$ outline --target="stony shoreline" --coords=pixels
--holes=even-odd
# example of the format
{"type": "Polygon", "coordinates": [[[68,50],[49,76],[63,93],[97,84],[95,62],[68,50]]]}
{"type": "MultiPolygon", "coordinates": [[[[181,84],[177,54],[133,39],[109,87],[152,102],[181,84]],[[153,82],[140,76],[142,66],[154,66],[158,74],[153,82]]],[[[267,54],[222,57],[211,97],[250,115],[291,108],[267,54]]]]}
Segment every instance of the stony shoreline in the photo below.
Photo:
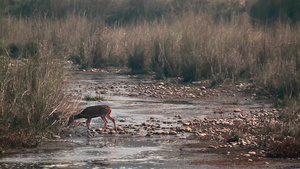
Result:
{"type": "MultiPolygon", "coordinates": [[[[279,118],[280,109],[268,108],[264,109],[260,108],[251,111],[240,108],[225,109],[221,106],[217,109],[215,109],[211,112],[212,116],[204,118],[187,118],[182,116],[180,112],[171,118],[167,119],[160,119],[155,117],[151,117],[143,122],[134,122],[123,119],[118,119],[118,131],[116,132],[112,127],[95,129],[89,131],[89,137],[95,137],[105,135],[121,135],[127,137],[163,137],[199,140],[197,148],[201,148],[201,153],[210,152],[221,153],[237,160],[242,159],[247,162],[257,161],[258,159],[265,158],[270,155],[268,148],[270,142],[275,140],[276,135],[268,130],[273,129],[278,129],[282,124],[279,118]]],[[[164,100],[179,100],[189,102],[205,100],[214,97],[221,97],[225,99],[221,104],[225,105],[228,104],[238,107],[242,104],[246,104],[252,100],[261,100],[265,101],[267,96],[260,96],[256,95],[257,90],[253,84],[249,83],[241,83],[237,85],[221,85],[214,88],[206,87],[203,82],[195,83],[172,83],[156,80],[152,80],[142,83],[134,83],[122,80],[109,84],[81,85],[79,90],[75,92],[80,94],[82,90],[93,90],[98,95],[106,95],[121,96],[137,98],[151,98],[164,100]],[[235,98],[235,96],[244,100],[225,100],[228,98],[235,98]]],[[[183,145],[180,149],[184,151],[196,145],[183,145]]],[[[80,133],[74,136],[83,136],[80,133]]],[[[268,165],[267,161],[262,165],[268,165]]],[[[202,162],[194,162],[199,164],[202,162]]]]}

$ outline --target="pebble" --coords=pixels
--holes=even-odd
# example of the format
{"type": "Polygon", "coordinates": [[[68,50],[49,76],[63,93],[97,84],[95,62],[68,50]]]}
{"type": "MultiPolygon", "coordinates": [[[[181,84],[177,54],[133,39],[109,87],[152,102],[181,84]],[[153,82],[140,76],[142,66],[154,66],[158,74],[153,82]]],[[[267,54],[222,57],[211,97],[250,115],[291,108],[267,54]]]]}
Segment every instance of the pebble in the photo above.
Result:
{"type": "Polygon", "coordinates": [[[215,146],[211,145],[209,145],[208,148],[212,148],[215,149],[215,146]]]}
{"type": "Polygon", "coordinates": [[[252,159],[248,159],[249,162],[253,162],[253,160],[252,159]]]}
{"type": "Polygon", "coordinates": [[[53,134],[52,137],[53,138],[55,139],[59,139],[62,138],[58,135],[53,134]]]}
{"type": "Polygon", "coordinates": [[[192,132],[192,128],[188,127],[183,131],[188,132],[192,132]]]}
{"type": "Polygon", "coordinates": [[[177,132],[175,131],[171,131],[170,130],[169,135],[177,135],[177,132]]]}
{"type": "Polygon", "coordinates": [[[116,134],[116,131],[114,130],[112,130],[107,133],[109,134],[116,134]]]}
{"type": "Polygon", "coordinates": [[[247,153],[251,155],[256,155],[256,152],[252,151],[251,151],[247,153]]]}

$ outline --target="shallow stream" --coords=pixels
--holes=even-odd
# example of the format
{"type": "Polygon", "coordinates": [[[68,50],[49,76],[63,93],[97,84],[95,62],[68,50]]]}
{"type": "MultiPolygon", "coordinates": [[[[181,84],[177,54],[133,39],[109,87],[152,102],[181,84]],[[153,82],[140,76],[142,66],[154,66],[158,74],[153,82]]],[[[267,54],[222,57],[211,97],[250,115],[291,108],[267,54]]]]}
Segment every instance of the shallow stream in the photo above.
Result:
{"type": "MultiPolygon", "coordinates": [[[[197,148],[193,148],[194,151],[185,151],[182,145],[198,143],[198,140],[189,138],[194,133],[183,133],[176,135],[154,135],[150,137],[146,137],[147,131],[137,127],[136,130],[132,129],[130,134],[94,134],[91,138],[83,124],[84,120],[75,127],[68,130],[60,134],[61,138],[46,142],[36,148],[30,149],[25,149],[18,153],[4,154],[0,159],[0,168],[239,168],[233,164],[230,166],[208,165],[194,165],[194,161],[202,161],[228,158],[226,154],[210,153],[196,153],[197,148]]],[[[219,117],[220,113],[212,113],[220,109],[233,113],[237,108],[247,112],[259,109],[267,109],[271,105],[263,101],[251,98],[251,94],[221,92],[217,95],[194,99],[169,99],[146,97],[142,97],[137,93],[128,92],[127,88],[137,85],[155,83],[151,76],[130,76],[123,74],[103,73],[81,72],[73,72],[69,77],[70,84],[67,90],[68,93],[78,96],[77,102],[81,102],[80,106],[82,109],[87,106],[102,104],[108,105],[113,108],[112,116],[116,119],[118,125],[123,127],[130,126],[141,126],[142,123],[157,123],[161,129],[166,128],[177,127],[178,115],[184,120],[192,120],[196,118],[202,118],[214,116],[219,117]],[[97,101],[83,101],[82,97],[89,96],[93,97],[99,95],[108,101],[99,102],[97,101]],[[95,90],[100,85],[109,87],[106,91],[101,94],[95,90]]],[[[101,118],[94,118],[92,122],[92,128],[96,129],[103,126],[104,124],[101,118]]],[[[281,165],[262,165],[258,166],[254,165],[246,168],[281,168],[281,165]]],[[[108,125],[112,126],[111,121],[108,125]]]]}

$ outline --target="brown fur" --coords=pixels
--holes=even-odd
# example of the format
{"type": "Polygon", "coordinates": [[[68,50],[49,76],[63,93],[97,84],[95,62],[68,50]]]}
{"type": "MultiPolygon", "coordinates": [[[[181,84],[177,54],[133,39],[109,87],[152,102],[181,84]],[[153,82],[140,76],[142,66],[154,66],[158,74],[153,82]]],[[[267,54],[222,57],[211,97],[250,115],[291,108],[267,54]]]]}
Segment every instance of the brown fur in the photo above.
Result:
{"type": "Polygon", "coordinates": [[[86,108],[80,113],[74,116],[70,117],[69,122],[68,124],[72,123],[74,120],[82,118],[88,119],[86,121],[86,123],[89,130],[90,128],[92,118],[99,117],[101,117],[105,123],[105,127],[106,127],[108,122],[107,119],[107,118],[111,120],[114,124],[115,130],[117,130],[116,123],[115,124],[115,119],[111,116],[112,108],[106,105],[97,105],[95,106],[91,106],[86,108]]]}

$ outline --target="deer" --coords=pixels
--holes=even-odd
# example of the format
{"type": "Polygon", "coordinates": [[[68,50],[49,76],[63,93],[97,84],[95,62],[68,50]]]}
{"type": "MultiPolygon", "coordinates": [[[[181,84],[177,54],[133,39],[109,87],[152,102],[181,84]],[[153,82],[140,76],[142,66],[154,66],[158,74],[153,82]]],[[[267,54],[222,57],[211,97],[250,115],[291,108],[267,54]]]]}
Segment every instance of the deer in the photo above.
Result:
{"type": "Polygon", "coordinates": [[[117,132],[117,128],[116,125],[115,120],[111,115],[112,109],[110,106],[104,105],[95,105],[97,106],[93,106],[87,107],[80,113],[74,116],[72,116],[69,118],[68,125],[69,125],[75,120],[83,118],[87,119],[86,122],[86,124],[89,131],[91,128],[91,124],[92,118],[99,117],[101,117],[105,123],[104,129],[105,127],[106,129],[108,122],[107,118],[111,120],[114,124],[115,129],[117,132]]]}

